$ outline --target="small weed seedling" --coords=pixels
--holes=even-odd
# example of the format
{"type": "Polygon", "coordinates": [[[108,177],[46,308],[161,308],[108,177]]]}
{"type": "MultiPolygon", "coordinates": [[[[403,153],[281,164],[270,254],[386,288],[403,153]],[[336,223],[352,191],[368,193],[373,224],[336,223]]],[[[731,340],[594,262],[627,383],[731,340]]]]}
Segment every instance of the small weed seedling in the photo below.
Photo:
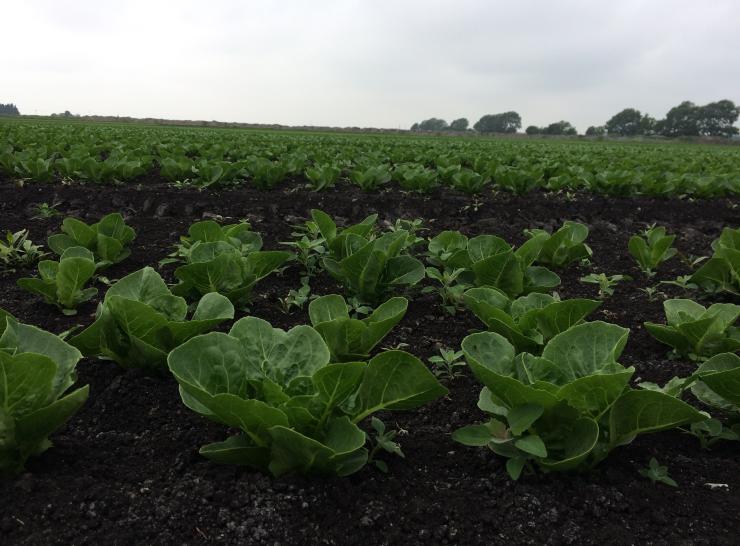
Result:
{"type": "Polygon", "coordinates": [[[687,292],[698,289],[697,285],[691,282],[691,275],[685,275],[681,276],[677,276],[675,280],[671,281],[660,281],[659,284],[663,284],[667,285],[676,286],[687,292]]]}
{"type": "Polygon", "coordinates": [[[599,291],[598,298],[603,299],[614,294],[614,290],[619,282],[632,280],[630,276],[620,274],[608,276],[603,272],[601,273],[593,273],[580,278],[580,281],[585,283],[596,284],[599,286],[599,291]]]}
{"type": "Polygon", "coordinates": [[[406,433],[404,429],[392,430],[386,430],[386,426],[383,421],[375,417],[371,417],[371,425],[375,432],[375,434],[372,440],[373,446],[368,457],[368,461],[374,464],[381,472],[386,473],[388,472],[387,464],[383,461],[376,458],[379,451],[382,450],[400,457],[406,458],[399,444],[393,440],[398,435],[406,433]]]}
{"type": "Polygon", "coordinates": [[[672,245],[676,235],[666,235],[666,228],[652,225],[640,235],[635,235],[630,238],[628,246],[628,250],[636,261],[641,270],[646,276],[651,277],[655,274],[655,271],[660,264],[677,255],[677,250],[672,245]]]}
{"type": "Polygon", "coordinates": [[[461,274],[465,273],[466,269],[461,268],[450,271],[445,269],[443,272],[434,267],[426,267],[426,273],[427,277],[438,282],[440,286],[429,286],[425,287],[420,291],[423,293],[437,293],[442,301],[442,307],[447,314],[454,316],[458,311],[464,307],[464,292],[471,287],[469,284],[457,281],[461,274]]]}
{"type": "Polygon", "coordinates": [[[639,473],[643,476],[649,478],[654,483],[659,482],[674,487],[678,487],[678,484],[668,474],[668,468],[659,464],[657,460],[654,457],[650,459],[648,468],[639,469],[639,473]]]}
{"type": "Polygon", "coordinates": [[[54,203],[50,205],[46,202],[37,204],[34,208],[35,214],[30,218],[35,220],[42,219],[47,219],[55,217],[61,215],[61,212],[56,208],[62,203],[54,203]]]}
{"type": "Polygon", "coordinates": [[[287,295],[282,298],[278,298],[281,310],[286,314],[291,314],[291,308],[302,309],[307,302],[316,297],[311,295],[311,288],[306,277],[301,278],[301,287],[297,289],[291,289],[287,295]]]}
{"type": "Polygon", "coordinates": [[[432,367],[432,371],[436,377],[441,380],[452,381],[456,378],[464,375],[460,369],[467,366],[462,350],[456,351],[441,346],[439,355],[432,356],[428,360],[432,367]]]}
{"type": "Polygon", "coordinates": [[[640,288],[638,289],[645,293],[650,301],[653,302],[663,299],[666,299],[667,295],[663,292],[658,290],[658,285],[650,287],[640,288]]]}
{"type": "Polygon", "coordinates": [[[295,240],[280,243],[294,249],[295,253],[295,258],[303,267],[305,275],[310,278],[316,275],[321,269],[321,259],[327,252],[326,241],[321,235],[316,223],[312,221],[308,221],[303,225],[293,226],[295,231],[290,234],[295,240]]]}

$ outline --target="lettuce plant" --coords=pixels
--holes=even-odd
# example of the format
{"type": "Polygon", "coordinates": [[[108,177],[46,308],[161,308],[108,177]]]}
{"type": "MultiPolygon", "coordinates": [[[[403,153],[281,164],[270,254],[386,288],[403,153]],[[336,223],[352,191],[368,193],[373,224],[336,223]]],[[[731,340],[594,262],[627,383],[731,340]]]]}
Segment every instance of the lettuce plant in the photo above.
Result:
{"type": "Polygon", "coordinates": [[[46,303],[57,306],[65,315],[75,315],[79,305],[93,298],[98,292],[95,287],[83,288],[94,275],[96,270],[93,253],[84,247],[69,247],[62,254],[59,261],[49,260],[44,260],[38,263],[39,278],[22,278],[17,281],[18,286],[32,293],[42,296],[46,303]]]}
{"type": "Polygon", "coordinates": [[[643,236],[635,235],[630,238],[628,245],[628,250],[638,264],[640,268],[648,277],[652,277],[660,264],[676,255],[677,251],[672,245],[676,235],[666,235],[666,229],[663,227],[657,227],[653,226],[643,232],[643,236]]]}
{"type": "Polygon", "coordinates": [[[179,262],[188,262],[193,252],[198,246],[210,243],[216,243],[215,248],[227,251],[236,250],[245,257],[251,253],[261,249],[263,243],[260,234],[251,230],[250,223],[242,222],[235,224],[221,225],[212,220],[205,220],[193,224],[189,227],[187,236],[181,236],[175,251],[164,260],[160,261],[160,265],[179,262]]]}
{"type": "Polygon", "coordinates": [[[498,333],[507,339],[515,348],[517,352],[527,352],[539,354],[546,343],[556,335],[580,323],[600,305],[599,301],[584,299],[572,299],[561,301],[547,294],[535,293],[512,300],[502,292],[493,288],[473,288],[465,292],[464,299],[466,306],[485,324],[489,331],[498,333]]]}
{"type": "Polygon", "coordinates": [[[175,295],[193,299],[209,293],[216,292],[226,296],[235,304],[246,304],[256,283],[280,267],[290,258],[291,254],[283,251],[267,251],[253,250],[261,247],[261,238],[249,230],[248,224],[240,224],[222,227],[214,223],[207,225],[201,221],[190,234],[191,245],[180,253],[186,262],[175,270],[174,275],[180,282],[172,290],[175,295]]]}
{"type": "Polygon", "coordinates": [[[404,316],[409,302],[403,297],[391,298],[379,306],[367,317],[363,319],[350,318],[349,309],[342,295],[333,294],[317,298],[309,304],[308,312],[313,327],[320,334],[330,351],[332,362],[344,362],[366,360],[372,350],[404,316]]]}
{"type": "Polygon", "coordinates": [[[375,215],[368,217],[361,223],[339,231],[335,223],[326,213],[314,209],[311,213],[329,247],[329,255],[322,261],[328,273],[366,304],[378,304],[393,290],[399,287],[414,285],[424,278],[424,267],[420,261],[404,252],[409,243],[409,232],[402,229],[390,232],[373,239],[372,230],[376,219],[375,215]]]}
{"type": "Polygon", "coordinates": [[[126,225],[121,213],[111,213],[93,225],[88,225],[77,219],[69,217],[63,220],[62,227],[62,233],[53,235],[48,238],[48,245],[54,253],[60,256],[70,247],[84,247],[93,253],[97,268],[101,269],[122,261],[130,255],[130,251],[127,247],[135,237],[135,231],[126,225]]]}
{"type": "Polygon", "coordinates": [[[201,334],[234,317],[234,307],[226,297],[216,293],[207,294],[201,298],[190,320],[187,320],[188,307],[185,300],[172,294],[158,273],[150,267],[146,267],[123,278],[111,286],[97,312],[95,322],[69,341],[86,356],[96,355],[111,359],[126,368],[140,368],[152,371],[166,370],[166,357],[171,350],[197,334],[201,334]]]}
{"type": "Polygon", "coordinates": [[[540,229],[526,230],[527,235],[533,237],[543,234],[547,236],[543,241],[541,250],[536,260],[537,263],[561,268],[578,261],[589,258],[592,254],[592,250],[585,242],[590,231],[587,226],[578,222],[566,221],[561,228],[552,234],[540,229]]]}
{"type": "Polygon", "coordinates": [[[457,231],[444,231],[429,240],[427,254],[427,261],[437,268],[444,270],[452,269],[449,263],[462,261],[466,266],[468,261],[466,257],[469,238],[457,231]]]}
{"type": "Polygon", "coordinates": [[[672,299],[664,302],[666,325],[647,322],[643,324],[650,334],[660,342],[670,346],[679,354],[698,360],[707,358],[723,352],[734,352],[740,350],[740,328],[734,326],[740,316],[740,306],[728,303],[714,304],[707,308],[689,299],[672,299]]]}
{"type": "Polygon", "coordinates": [[[304,173],[306,178],[309,182],[308,186],[313,191],[321,191],[325,189],[333,187],[336,183],[342,170],[338,166],[330,163],[319,164],[306,168],[304,173]]]}
{"type": "Polygon", "coordinates": [[[0,312],[0,377],[2,381],[0,392],[0,475],[13,475],[22,471],[28,458],[42,453],[52,445],[48,437],[80,409],[88,397],[88,385],[68,392],[76,380],[75,368],[82,355],[79,351],[56,336],[32,326],[19,323],[7,313],[0,312]]]}
{"type": "Polygon", "coordinates": [[[545,292],[560,284],[560,277],[545,267],[532,265],[539,255],[543,244],[549,236],[543,233],[535,235],[515,250],[503,239],[492,235],[481,235],[468,240],[466,250],[453,253],[447,260],[446,266],[454,269],[463,268],[471,270],[475,286],[486,286],[496,288],[512,298],[533,292],[545,292]]]}
{"type": "Polygon", "coordinates": [[[626,343],[629,329],[598,321],[577,325],[557,335],[546,344],[540,358],[527,353],[516,354],[514,347],[501,335],[491,332],[474,333],[463,340],[462,349],[473,373],[484,385],[477,407],[492,416],[486,423],[464,427],[453,433],[453,439],[468,446],[485,446],[507,459],[507,471],[516,480],[524,468],[534,464],[546,471],[564,471],[590,468],[605,458],[616,447],[630,443],[640,434],[668,429],[706,419],[704,415],[682,401],[662,392],[630,389],[629,382],[635,371],[633,367],[625,368],[617,361],[626,343]]]}
{"type": "Polygon", "coordinates": [[[712,293],[727,292],[736,296],[740,296],[740,229],[725,228],[718,239],[711,244],[715,254],[708,260],[690,277],[689,282],[698,286],[705,291],[712,293]]]}
{"type": "Polygon", "coordinates": [[[383,164],[379,164],[365,167],[358,167],[354,170],[350,172],[350,180],[365,191],[373,191],[379,189],[381,185],[388,183],[391,179],[391,174],[388,166],[383,164]]]}
{"type": "Polygon", "coordinates": [[[246,465],[279,476],[287,473],[322,474],[345,476],[360,470],[367,463],[366,434],[357,425],[367,417],[380,410],[409,410],[432,401],[448,392],[420,360],[403,351],[387,351],[366,362],[330,363],[330,352],[319,333],[309,326],[297,326],[286,332],[256,317],[246,317],[236,322],[229,333],[211,333],[195,337],[171,352],[168,358],[169,367],[180,386],[180,394],[186,406],[204,416],[238,430],[237,434],[222,442],[212,443],[201,448],[201,454],[219,463],[246,465]]]}

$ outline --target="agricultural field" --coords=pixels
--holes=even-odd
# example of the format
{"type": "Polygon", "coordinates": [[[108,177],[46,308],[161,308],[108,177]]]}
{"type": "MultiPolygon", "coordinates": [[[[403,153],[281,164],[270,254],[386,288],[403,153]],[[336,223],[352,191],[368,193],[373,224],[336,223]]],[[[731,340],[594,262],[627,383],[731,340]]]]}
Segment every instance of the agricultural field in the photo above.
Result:
{"type": "Polygon", "coordinates": [[[657,544],[738,544],[740,524],[740,147],[688,144],[307,133],[18,121],[0,123],[0,368],[5,389],[0,394],[0,528],[4,544],[657,544]]]}

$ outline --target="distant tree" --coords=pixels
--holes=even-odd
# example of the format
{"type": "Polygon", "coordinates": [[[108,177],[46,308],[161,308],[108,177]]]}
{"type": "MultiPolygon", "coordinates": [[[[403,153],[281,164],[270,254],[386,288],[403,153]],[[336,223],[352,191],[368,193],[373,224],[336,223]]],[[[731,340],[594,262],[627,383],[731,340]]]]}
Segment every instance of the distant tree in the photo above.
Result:
{"type": "Polygon", "coordinates": [[[422,131],[443,131],[448,129],[448,124],[445,120],[437,118],[431,118],[420,122],[418,129],[422,131]]]}
{"type": "Polygon", "coordinates": [[[542,133],[548,135],[577,135],[577,131],[575,127],[573,127],[571,123],[563,120],[556,122],[552,123],[542,130],[542,133]]]}
{"type": "Polygon", "coordinates": [[[606,128],[603,126],[592,126],[588,127],[585,133],[586,136],[604,136],[606,133],[606,128]]]}
{"type": "Polygon", "coordinates": [[[525,129],[525,133],[528,135],[538,135],[542,133],[542,129],[536,126],[532,125],[530,125],[525,129]]]}
{"type": "Polygon", "coordinates": [[[626,108],[613,116],[605,125],[606,130],[609,134],[623,136],[633,136],[645,134],[649,134],[654,128],[655,120],[646,114],[644,116],[640,111],[633,108],[626,108]]]}
{"type": "Polygon", "coordinates": [[[700,132],[699,115],[700,117],[700,108],[690,101],[685,101],[680,104],[670,109],[665,118],[656,124],[656,130],[662,135],[671,137],[684,136],[698,136],[700,132]]]}
{"type": "Polygon", "coordinates": [[[521,117],[516,111],[509,111],[498,114],[490,114],[482,116],[479,121],[474,124],[474,129],[481,133],[514,133],[521,128],[521,117]]]}
{"type": "Polygon", "coordinates": [[[12,103],[7,104],[0,104],[0,115],[11,115],[15,116],[20,115],[20,113],[16,105],[12,103]]]}
{"type": "Polygon", "coordinates": [[[701,135],[729,137],[739,133],[738,127],[733,127],[740,115],[740,108],[736,107],[733,101],[726,99],[710,103],[699,108],[698,119],[699,131],[701,135]]]}
{"type": "Polygon", "coordinates": [[[411,126],[410,131],[418,131],[419,129],[419,123],[415,123],[411,126]]]}
{"type": "Polygon", "coordinates": [[[451,122],[449,129],[452,131],[464,132],[468,130],[469,122],[467,118],[460,118],[451,122]]]}

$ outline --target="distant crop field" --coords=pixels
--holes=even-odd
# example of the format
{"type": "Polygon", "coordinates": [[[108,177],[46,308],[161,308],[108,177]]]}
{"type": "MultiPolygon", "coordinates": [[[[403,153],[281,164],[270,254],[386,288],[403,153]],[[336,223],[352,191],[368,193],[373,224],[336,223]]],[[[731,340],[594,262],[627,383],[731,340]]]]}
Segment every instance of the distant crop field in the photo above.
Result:
{"type": "Polygon", "coordinates": [[[499,191],[523,195],[536,190],[561,191],[586,191],[619,196],[633,195],[714,197],[740,193],[740,147],[673,143],[642,143],[599,141],[506,139],[399,135],[274,132],[234,129],[135,126],[33,121],[0,121],[0,177],[31,182],[76,182],[89,184],[166,182],[181,187],[234,187],[244,185],[264,189],[292,186],[318,191],[340,184],[352,183],[369,192],[395,185],[401,190],[427,193],[442,187],[470,194],[499,191]]]}

